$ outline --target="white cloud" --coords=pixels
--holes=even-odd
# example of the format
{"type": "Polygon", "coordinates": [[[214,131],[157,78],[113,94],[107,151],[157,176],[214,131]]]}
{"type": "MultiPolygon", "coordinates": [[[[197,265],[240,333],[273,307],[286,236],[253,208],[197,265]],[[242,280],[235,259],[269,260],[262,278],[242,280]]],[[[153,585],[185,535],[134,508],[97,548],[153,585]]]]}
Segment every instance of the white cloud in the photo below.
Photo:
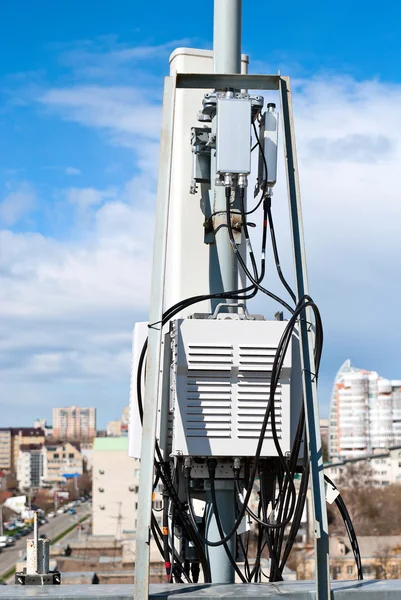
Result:
{"type": "MultiPolygon", "coordinates": [[[[22,396],[42,387],[24,387],[27,381],[57,377],[60,382],[74,380],[84,387],[89,379],[98,392],[105,384],[104,374],[109,372],[117,389],[120,381],[127,385],[131,325],[136,317],[146,315],[151,261],[153,209],[161,106],[148,100],[153,96],[138,88],[123,87],[79,86],[50,90],[41,96],[41,103],[66,119],[106,133],[111,141],[135,149],[136,176],[110,190],[91,188],[71,188],[65,192],[71,203],[87,210],[91,222],[74,240],[56,240],[36,233],[26,234],[3,231],[0,240],[0,308],[4,354],[3,374],[8,395],[17,371],[19,383],[14,386],[22,396]]],[[[400,375],[396,358],[401,352],[398,331],[401,327],[399,261],[401,238],[398,231],[401,215],[398,187],[398,166],[401,161],[401,116],[397,108],[401,99],[401,87],[373,82],[340,81],[336,79],[318,79],[310,82],[299,81],[294,87],[294,106],[311,292],[321,307],[326,331],[326,346],[322,377],[324,401],[330,390],[331,378],[340,362],[349,356],[362,367],[378,369],[384,376],[396,377],[400,375]]],[[[281,181],[272,198],[283,267],[286,273],[292,273],[285,181],[281,164],[281,181]]],[[[266,285],[274,289],[273,270],[269,268],[266,285]]]]}
{"type": "Polygon", "coordinates": [[[22,182],[6,195],[4,199],[0,201],[0,223],[6,226],[11,226],[17,223],[22,218],[26,216],[31,212],[35,205],[36,195],[32,187],[27,182],[22,182]]]}
{"type": "MultiPolygon", "coordinates": [[[[77,86],[72,88],[52,89],[43,94],[39,99],[41,103],[61,114],[67,120],[74,121],[86,126],[94,127],[108,132],[116,143],[132,147],[139,147],[142,140],[157,140],[160,132],[160,105],[156,102],[152,102],[154,91],[146,94],[146,90],[131,87],[115,86],[105,87],[95,85],[91,86],[77,86]]],[[[160,99],[157,93],[156,100],[160,99]]]]}
{"type": "Polygon", "coordinates": [[[77,206],[82,209],[87,209],[99,205],[106,199],[115,197],[116,192],[112,190],[98,190],[94,188],[78,188],[74,187],[67,190],[66,194],[68,202],[77,206]]]}
{"type": "Polygon", "coordinates": [[[110,201],[93,212],[94,226],[84,238],[80,237],[78,241],[59,241],[36,234],[15,233],[8,231],[1,232],[0,243],[3,250],[0,259],[1,279],[0,311],[4,317],[43,318],[53,319],[62,314],[66,320],[73,317],[83,317],[91,313],[117,310],[136,311],[145,309],[148,289],[148,271],[151,258],[147,252],[153,217],[151,213],[118,201],[110,201]]]}
{"type": "Polygon", "coordinates": [[[81,174],[81,171],[79,169],[70,166],[65,169],[66,174],[69,175],[77,175],[81,174]]]}
{"type": "Polygon", "coordinates": [[[103,81],[107,80],[120,81],[125,80],[132,81],[133,70],[141,68],[142,81],[149,73],[143,68],[146,60],[153,60],[153,65],[158,61],[165,61],[173,50],[178,47],[191,46],[191,40],[187,38],[175,40],[162,44],[131,46],[119,43],[114,36],[104,36],[100,39],[76,43],[73,48],[64,50],[60,56],[61,63],[72,69],[76,77],[81,78],[86,81],[90,79],[103,81]]]}

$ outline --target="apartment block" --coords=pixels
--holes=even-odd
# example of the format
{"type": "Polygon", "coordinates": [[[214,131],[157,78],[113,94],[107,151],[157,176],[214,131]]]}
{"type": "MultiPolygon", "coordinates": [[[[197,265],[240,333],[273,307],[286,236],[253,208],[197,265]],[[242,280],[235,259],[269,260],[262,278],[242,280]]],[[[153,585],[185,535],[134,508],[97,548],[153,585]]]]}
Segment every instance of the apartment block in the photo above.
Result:
{"type": "Polygon", "coordinates": [[[43,444],[45,441],[45,433],[43,429],[39,428],[29,427],[24,428],[11,428],[12,444],[12,456],[11,467],[13,472],[16,472],[17,465],[17,461],[19,456],[20,447],[24,445],[37,444],[43,444]]]}
{"type": "Polygon", "coordinates": [[[31,427],[22,427],[20,428],[0,428],[0,470],[9,473],[11,472],[16,473],[20,447],[21,445],[40,444],[44,443],[45,437],[43,429],[31,427]]]}
{"type": "MultiPolygon", "coordinates": [[[[116,437],[96,438],[94,442],[92,478],[93,482],[92,501],[92,523],[94,535],[109,535],[119,539],[131,537],[135,533],[137,526],[137,516],[140,466],[139,461],[128,456],[128,437],[116,437]]],[[[154,499],[154,508],[160,509],[162,504],[160,489],[158,489],[154,499]]],[[[162,514],[158,512],[156,514],[159,522],[162,514]]]]}
{"type": "Polygon", "coordinates": [[[72,407],[56,408],[53,409],[53,437],[56,439],[64,439],[72,441],[81,441],[93,439],[96,435],[96,409],[92,407],[90,408],[71,406],[72,407]]]}
{"type": "Polygon", "coordinates": [[[107,430],[106,428],[107,437],[120,437],[122,432],[122,424],[120,420],[115,420],[117,421],[109,421],[107,424],[107,430]]]}
{"type": "Polygon", "coordinates": [[[331,461],[342,458],[356,458],[392,446],[401,445],[401,380],[388,380],[379,376],[378,373],[356,368],[347,360],[341,367],[336,376],[334,383],[331,400],[329,426],[329,456],[331,461]]]}
{"type": "Polygon", "coordinates": [[[51,425],[47,424],[47,420],[44,418],[36,418],[34,422],[34,428],[38,428],[43,429],[44,433],[45,433],[45,437],[53,437],[53,429],[51,425]]]}
{"type": "MultiPolygon", "coordinates": [[[[358,542],[361,558],[363,576],[364,580],[383,579],[399,579],[401,575],[401,536],[379,536],[375,535],[369,536],[358,536],[358,542]]],[[[349,580],[358,578],[353,551],[348,538],[336,537],[330,537],[330,574],[332,580],[349,580]]],[[[314,550],[306,552],[297,567],[297,579],[314,579],[315,563],[314,550]]]]}
{"type": "Polygon", "coordinates": [[[79,443],[66,441],[68,442],[59,442],[51,443],[47,441],[42,450],[43,454],[43,474],[42,481],[43,485],[51,485],[65,482],[65,480],[74,476],[82,475],[84,462],[79,443]]]}
{"type": "Polygon", "coordinates": [[[11,471],[12,453],[12,449],[11,430],[8,428],[0,428],[0,470],[7,473],[11,471]]]}
{"type": "Polygon", "coordinates": [[[44,470],[44,461],[43,444],[31,444],[29,445],[21,445],[19,449],[19,456],[17,460],[17,468],[16,473],[20,491],[41,486],[44,470]]]}
{"type": "Polygon", "coordinates": [[[324,466],[324,473],[337,485],[340,481],[344,488],[347,484],[347,470],[353,466],[357,469],[362,469],[369,474],[369,480],[372,486],[385,486],[395,484],[401,484],[401,446],[390,446],[387,450],[381,451],[377,451],[367,457],[361,457],[349,459],[338,460],[328,463],[324,466]]]}
{"type": "Polygon", "coordinates": [[[116,420],[108,422],[106,432],[107,436],[117,437],[125,435],[128,435],[129,410],[129,406],[124,408],[124,409],[120,420],[116,420]]]}

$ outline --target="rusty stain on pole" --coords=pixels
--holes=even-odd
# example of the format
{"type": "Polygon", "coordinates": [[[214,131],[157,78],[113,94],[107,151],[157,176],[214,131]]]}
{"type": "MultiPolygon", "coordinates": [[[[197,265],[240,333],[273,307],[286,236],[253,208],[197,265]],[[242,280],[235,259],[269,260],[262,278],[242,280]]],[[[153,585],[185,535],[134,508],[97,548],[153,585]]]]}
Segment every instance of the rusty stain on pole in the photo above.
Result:
{"type": "Polygon", "coordinates": [[[27,575],[33,575],[37,573],[37,547],[35,543],[35,539],[27,539],[27,575]]]}

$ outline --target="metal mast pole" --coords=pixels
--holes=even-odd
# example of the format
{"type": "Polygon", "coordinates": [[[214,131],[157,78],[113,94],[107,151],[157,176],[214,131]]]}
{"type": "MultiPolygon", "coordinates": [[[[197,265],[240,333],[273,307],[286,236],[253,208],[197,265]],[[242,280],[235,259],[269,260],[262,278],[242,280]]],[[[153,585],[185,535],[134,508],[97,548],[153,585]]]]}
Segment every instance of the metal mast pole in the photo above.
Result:
{"type": "MultiPolygon", "coordinates": [[[[303,387],[311,478],[313,504],[315,523],[315,535],[316,587],[318,600],[328,600],[330,596],[328,524],[325,495],[323,464],[316,377],[314,375],[314,359],[313,354],[314,336],[311,326],[311,310],[307,307],[305,314],[301,316],[300,323],[301,366],[303,375],[303,387]]],[[[297,297],[301,298],[308,293],[308,282],[300,190],[297,163],[290,84],[288,77],[280,77],[280,90],[284,129],[284,148],[286,159],[287,180],[294,260],[297,297]]]]}
{"type": "MultiPolygon", "coordinates": [[[[213,227],[216,243],[211,245],[210,270],[211,292],[228,291],[236,290],[238,285],[238,272],[237,261],[232,250],[227,229],[225,190],[222,185],[215,185],[216,161],[216,150],[211,152],[211,203],[213,218],[213,227]]],[[[242,12],[242,0],[214,0],[214,35],[213,42],[214,74],[220,74],[241,73],[241,34],[242,12]]],[[[212,122],[212,131],[216,134],[216,115],[212,122]]],[[[213,308],[222,300],[217,300],[211,303],[213,308]]]]}
{"type": "Polygon", "coordinates": [[[149,315],[148,347],[146,365],[146,384],[144,397],[141,454],[141,465],[139,483],[139,497],[137,519],[134,596],[135,600],[148,600],[150,550],[152,502],[155,445],[159,387],[160,365],[162,337],[162,320],[165,286],[165,272],[170,191],[175,92],[176,83],[174,77],[167,77],[165,81],[159,163],[152,273],[149,315]]]}
{"type": "Polygon", "coordinates": [[[214,29],[213,48],[214,70],[214,74],[229,74],[241,72],[241,40],[242,18],[242,0],[215,0],[214,5],[214,29]]]}
{"type": "MultiPolygon", "coordinates": [[[[212,292],[237,290],[239,281],[238,262],[231,247],[227,225],[225,189],[222,185],[216,185],[215,177],[216,171],[216,152],[212,150],[211,159],[211,199],[215,240],[215,247],[211,246],[210,272],[212,292]]],[[[241,42],[242,0],[214,0],[214,39],[213,44],[214,74],[232,74],[241,72],[241,42]]],[[[230,480],[217,480],[215,484],[216,488],[216,500],[222,527],[225,534],[229,532],[235,520],[234,501],[234,483],[230,480]]],[[[207,551],[213,583],[233,583],[235,579],[234,569],[230,562],[224,547],[221,545],[216,547],[207,547],[207,551]]],[[[213,507],[211,495],[209,488],[206,497],[206,537],[212,541],[220,541],[220,536],[213,507]]],[[[231,553],[235,559],[236,543],[235,534],[227,544],[231,553]]],[[[212,122],[212,131],[216,133],[216,115],[212,122]]]]}

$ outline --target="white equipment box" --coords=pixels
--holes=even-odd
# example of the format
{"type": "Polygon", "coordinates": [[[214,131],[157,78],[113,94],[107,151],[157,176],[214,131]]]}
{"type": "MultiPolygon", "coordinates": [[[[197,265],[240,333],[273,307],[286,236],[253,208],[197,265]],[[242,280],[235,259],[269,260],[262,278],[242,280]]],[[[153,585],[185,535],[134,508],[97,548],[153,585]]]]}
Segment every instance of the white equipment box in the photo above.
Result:
{"type": "MultiPolygon", "coordinates": [[[[132,458],[140,458],[141,454],[142,427],[138,405],[137,388],[137,382],[138,364],[143,347],[148,335],[148,322],[139,322],[135,324],[133,335],[131,372],[130,385],[129,423],[129,446],[128,455],[132,458]]],[[[142,373],[142,380],[144,379],[142,373]]]]}
{"type": "MultiPolygon", "coordinates": [[[[224,457],[254,456],[269,396],[272,365],[280,339],[286,326],[286,321],[234,320],[228,316],[223,319],[179,319],[172,324],[172,362],[170,388],[170,406],[174,414],[172,456],[224,457]]],[[[290,451],[301,406],[302,394],[298,334],[295,330],[289,345],[274,398],[275,417],[280,445],[284,453],[290,451]]],[[[262,457],[276,457],[277,453],[272,436],[270,418],[262,450],[262,457]]]]}
{"type": "MultiPolygon", "coordinates": [[[[139,362],[143,347],[148,335],[148,322],[136,322],[134,329],[133,336],[130,387],[129,424],[129,440],[128,455],[132,458],[140,459],[141,455],[142,431],[142,426],[138,404],[137,385],[138,370],[139,362]]],[[[162,371],[166,375],[160,377],[159,388],[159,401],[158,405],[156,437],[160,446],[163,456],[168,456],[171,440],[172,420],[169,411],[169,390],[170,350],[169,337],[167,333],[166,339],[163,338],[161,349],[162,364],[162,371]]],[[[144,402],[145,390],[145,374],[146,358],[142,370],[141,382],[142,394],[142,402],[144,402]]]]}

